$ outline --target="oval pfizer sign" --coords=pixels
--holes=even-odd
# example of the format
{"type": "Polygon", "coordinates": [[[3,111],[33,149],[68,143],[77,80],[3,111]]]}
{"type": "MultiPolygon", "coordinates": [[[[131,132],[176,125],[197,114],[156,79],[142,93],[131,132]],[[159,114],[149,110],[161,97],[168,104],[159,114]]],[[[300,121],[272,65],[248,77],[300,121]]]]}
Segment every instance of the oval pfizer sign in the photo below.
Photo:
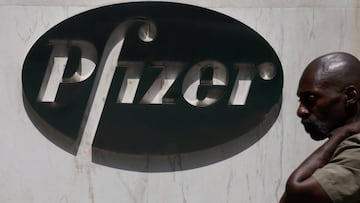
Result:
{"type": "Polygon", "coordinates": [[[83,136],[93,135],[93,148],[105,151],[130,154],[169,154],[191,152],[216,146],[232,140],[257,127],[273,107],[281,101],[283,73],[279,59],[274,51],[264,38],[244,24],[230,17],[207,9],[175,3],[145,2],[106,6],[85,12],[63,21],[49,30],[33,45],[24,62],[22,75],[24,102],[30,118],[40,131],[58,145],[76,145],[83,136]]]}

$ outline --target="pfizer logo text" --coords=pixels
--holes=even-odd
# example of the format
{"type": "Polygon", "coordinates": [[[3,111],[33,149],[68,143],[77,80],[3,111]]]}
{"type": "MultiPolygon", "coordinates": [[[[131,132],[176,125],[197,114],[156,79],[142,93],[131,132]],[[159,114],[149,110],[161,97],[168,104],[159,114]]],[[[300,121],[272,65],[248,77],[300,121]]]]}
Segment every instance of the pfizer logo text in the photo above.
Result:
{"type": "Polygon", "coordinates": [[[281,64],[275,52],[265,39],[246,25],[226,15],[203,8],[175,3],[139,2],[113,5],[90,10],[65,20],[44,33],[31,48],[24,63],[22,73],[23,95],[26,108],[30,118],[39,130],[56,144],[61,143],[76,145],[83,136],[93,135],[92,144],[94,148],[117,153],[136,154],[170,154],[190,152],[217,146],[232,140],[257,127],[269,112],[281,99],[283,76],[281,64]]]}

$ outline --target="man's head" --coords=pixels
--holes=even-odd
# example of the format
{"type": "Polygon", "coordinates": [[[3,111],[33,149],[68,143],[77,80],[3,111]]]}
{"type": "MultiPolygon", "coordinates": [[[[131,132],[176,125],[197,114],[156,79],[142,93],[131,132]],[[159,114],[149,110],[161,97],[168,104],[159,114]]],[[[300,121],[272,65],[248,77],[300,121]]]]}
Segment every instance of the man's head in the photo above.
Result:
{"type": "Polygon", "coordinates": [[[320,57],[311,62],[304,71],[300,79],[297,93],[300,103],[297,112],[297,114],[301,119],[306,131],[309,133],[314,140],[321,140],[326,138],[332,130],[345,124],[351,122],[359,115],[360,79],[360,63],[357,58],[349,54],[338,52],[336,53],[331,53],[320,57]]]}

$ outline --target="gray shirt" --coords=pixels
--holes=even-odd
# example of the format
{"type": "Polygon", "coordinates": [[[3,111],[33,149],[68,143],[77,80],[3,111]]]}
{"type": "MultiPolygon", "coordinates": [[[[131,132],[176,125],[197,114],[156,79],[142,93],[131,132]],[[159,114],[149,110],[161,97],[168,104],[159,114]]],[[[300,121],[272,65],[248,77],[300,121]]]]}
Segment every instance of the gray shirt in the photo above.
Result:
{"type": "Polygon", "coordinates": [[[340,143],[328,164],[323,167],[316,170],[313,176],[320,184],[332,200],[335,203],[360,203],[360,134],[356,134],[349,137],[340,143]]]}

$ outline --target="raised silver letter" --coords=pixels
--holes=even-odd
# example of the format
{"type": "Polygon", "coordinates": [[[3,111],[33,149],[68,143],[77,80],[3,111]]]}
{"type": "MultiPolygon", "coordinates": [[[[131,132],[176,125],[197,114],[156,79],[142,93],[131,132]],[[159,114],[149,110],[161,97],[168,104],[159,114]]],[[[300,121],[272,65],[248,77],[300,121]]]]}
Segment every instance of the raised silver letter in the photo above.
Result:
{"type": "Polygon", "coordinates": [[[39,92],[38,99],[41,102],[54,102],[56,97],[57,92],[61,83],[71,83],[80,82],[85,80],[90,77],[94,70],[96,66],[97,54],[96,48],[90,42],[77,40],[50,40],[50,45],[54,46],[50,58],[44,78],[39,92]],[[80,64],[76,72],[69,78],[63,78],[63,76],[68,59],[68,55],[71,47],[75,47],[81,48],[81,57],[80,64]]]}
{"type": "Polygon", "coordinates": [[[155,67],[164,69],[162,71],[156,80],[153,83],[142,99],[140,103],[147,104],[162,104],[164,95],[165,95],[184,67],[184,64],[179,62],[164,62],[156,64],[155,64],[154,68],[155,67]]]}
{"type": "Polygon", "coordinates": [[[227,71],[224,65],[216,61],[207,60],[198,63],[193,66],[188,72],[185,77],[183,83],[182,90],[184,98],[187,102],[195,106],[202,107],[208,106],[214,103],[220,99],[220,94],[209,94],[202,100],[197,99],[197,93],[199,85],[201,85],[200,78],[201,80],[201,73],[203,69],[209,68],[213,68],[213,76],[211,85],[224,86],[228,85],[228,78],[227,71]]]}
{"type": "Polygon", "coordinates": [[[117,103],[133,103],[135,96],[139,83],[142,71],[144,66],[144,62],[120,62],[118,67],[123,67],[127,69],[122,83],[120,91],[118,96],[117,103]]]}
{"type": "Polygon", "coordinates": [[[238,71],[238,72],[234,85],[229,101],[230,106],[231,105],[244,105],[248,96],[249,91],[252,81],[253,77],[255,76],[256,70],[254,64],[248,64],[236,63],[238,64],[234,64],[234,68],[239,70],[238,71]]]}

